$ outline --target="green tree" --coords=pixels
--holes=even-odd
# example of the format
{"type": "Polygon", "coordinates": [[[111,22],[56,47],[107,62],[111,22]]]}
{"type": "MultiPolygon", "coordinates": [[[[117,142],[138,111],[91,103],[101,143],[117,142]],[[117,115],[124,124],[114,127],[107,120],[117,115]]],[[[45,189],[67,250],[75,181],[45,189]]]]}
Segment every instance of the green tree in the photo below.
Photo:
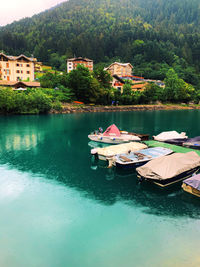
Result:
{"type": "Polygon", "coordinates": [[[98,81],[101,87],[104,88],[110,89],[111,88],[111,84],[112,78],[110,74],[106,71],[102,68],[104,67],[98,67],[96,68],[95,68],[93,72],[94,76],[98,81]]]}
{"type": "Polygon", "coordinates": [[[93,102],[98,102],[98,98],[100,97],[101,91],[100,85],[97,79],[92,77],[92,73],[89,72],[88,68],[85,67],[81,65],[77,65],[77,69],[71,71],[68,75],[67,82],[68,88],[70,88],[74,94],[77,99],[86,103],[93,102]]]}
{"type": "Polygon", "coordinates": [[[192,95],[194,91],[194,88],[190,85],[183,81],[185,80],[178,78],[178,76],[176,72],[172,69],[168,69],[170,70],[167,72],[165,80],[164,79],[165,84],[165,88],[164,92],[165,98],[166,101],[175,102],[187,102],[191,100],[192,95]]]}

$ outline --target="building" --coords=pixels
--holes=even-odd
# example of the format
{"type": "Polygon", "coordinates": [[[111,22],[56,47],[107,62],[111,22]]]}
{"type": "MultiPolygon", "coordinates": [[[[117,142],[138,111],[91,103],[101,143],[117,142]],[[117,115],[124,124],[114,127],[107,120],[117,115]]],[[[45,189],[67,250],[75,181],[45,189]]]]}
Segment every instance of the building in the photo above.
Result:
{"type": "Polygon", "coordinates": [[[116,75],[120,77],[126,76],[130,76],[132,75],[133,67],[130,63],[123,63],[115,62],[113,63],[108,67],[103,70],[105,70],[109,72],[111,76],[116,75]]]}
{"type": "Polygon", "coordinates": [[[0,53],[0,80],[5,81],[34,81],[34,76],[35,64],[38,60],[35,58],[29,58],[24,55],[16,56],[8,56],[3,53],[0,53]]]}
{"type": "Polygon", "coordinates": [[[78,65],[82,65],[87,68],[90,70],[88,71],[93,71],[93,60],[91,60],[87,58],[77,57],[79,58],[75,58],[67,59],[67,71],[68,73],[73,70],[77,68],[78,65]]]}

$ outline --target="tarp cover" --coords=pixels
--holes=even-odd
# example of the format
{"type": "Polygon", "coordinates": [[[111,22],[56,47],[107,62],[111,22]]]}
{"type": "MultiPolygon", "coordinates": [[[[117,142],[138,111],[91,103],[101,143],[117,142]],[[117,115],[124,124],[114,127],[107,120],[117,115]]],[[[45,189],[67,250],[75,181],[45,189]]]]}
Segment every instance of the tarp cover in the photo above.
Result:
{"type": "Polygon", "coordinates": [[[178,132],[174,131],[165,131],[167,132],[163,132],[157,135],[158,136],[153,136],[154,140],[160,141],[164,141],[170,139],[183,139],[187,138],[186,134],[183,132],[179,134],[178,132]]]}
{"type": "Polygon", "coordinates": [[[120,136],[120,132],[116,125],[114,124],[113,124],[107,128],[103,134],[103,136],[112,136],[112,135],[120,137],[118,136],[120,136]]]}
{"type": "Polygon", "coordinates": [[[184,183],[200,191],[200,174],[196,175],[195,175],[183,181],[183,183],[184,183]]]}
{"type": "Polygon", "coordinates": [[[175,153],[171,155],[160,157],[162,158],[155,159],[140,167],[136,169],[139,174],[144,177],[149,179],[153,179],[162,180],[169,179],[184,172],[194,168],[200,166],[200,157],[196,152],[192,151],[191,152],[185,153],[175,153]]]}
{"type": "Polygon", "coordinates": [[[116,145],[113,145],[102,148],[97,148],[97,152],[98,154],[106,157],[113,156],[119,154],[127,153],[129,151],[137,151],[148,147],[145,144],[137,142],[130,142],[128,143],[116,145]]]}

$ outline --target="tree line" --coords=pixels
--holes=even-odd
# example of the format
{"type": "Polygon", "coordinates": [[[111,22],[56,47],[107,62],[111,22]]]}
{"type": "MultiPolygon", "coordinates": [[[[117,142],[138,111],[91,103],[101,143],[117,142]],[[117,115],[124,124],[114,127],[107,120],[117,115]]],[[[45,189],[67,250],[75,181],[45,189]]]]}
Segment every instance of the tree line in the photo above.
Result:
{"type": "Polygon", "coordinates": [[[78,65],[77,69],[73,70],[70,73],[48,72],[41,77],[40,76],[41,88],[33,89],[29,89],[25,91],[15,91],[9,88],[0,89],[0,114],[36,114],[47,113],[51,110],[61,111],[64,103],[69,103],[75,101],[83,102],[85,104],[108,105],[116,104],[121,105],[146,104],[152,104],[160,102],[165,103],[187,103],[192,102],[198,104],[200,100],[200,90],[195,89],[192,85],[187,83],[182,79],[178,75],[173,68],[169,69],[164,80],[165,84],[165,87],[161,87],[153,83],[148,83],[144,89],[145,90],[132,90],[132,86],[134,82],[127,81],[123,86],[123,91],[111,87],[112,76],[101,67],[96,68],[92,73],[85,67],[81,65],[78,65]]]}

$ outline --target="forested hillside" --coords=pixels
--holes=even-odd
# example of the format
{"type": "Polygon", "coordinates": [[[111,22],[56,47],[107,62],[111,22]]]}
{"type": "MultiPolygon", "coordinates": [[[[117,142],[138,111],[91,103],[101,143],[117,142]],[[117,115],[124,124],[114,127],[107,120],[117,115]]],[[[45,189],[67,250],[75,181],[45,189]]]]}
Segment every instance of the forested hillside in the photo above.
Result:
{"type": "Polygon", "coordinates": [[[0,48],[6,53],[15,55],[23,53],[29,56],[32,54],[39,60],[52,65],[57,68],[63,69],[65,66],[65,58],[75,56],[85,56],[91,58],[97,63],[104,63],[108,64],[114,60],[125,62],[131,62],[135,68],[135,74],[151,78],[164,79],[166,73],[171,65],[179,75],[182,78],[198,87],[199,82],[200,60],[200,0],[84,0],[69,0],[69,1],[33,17],[22,20],[0,28],[0,48]]]}

